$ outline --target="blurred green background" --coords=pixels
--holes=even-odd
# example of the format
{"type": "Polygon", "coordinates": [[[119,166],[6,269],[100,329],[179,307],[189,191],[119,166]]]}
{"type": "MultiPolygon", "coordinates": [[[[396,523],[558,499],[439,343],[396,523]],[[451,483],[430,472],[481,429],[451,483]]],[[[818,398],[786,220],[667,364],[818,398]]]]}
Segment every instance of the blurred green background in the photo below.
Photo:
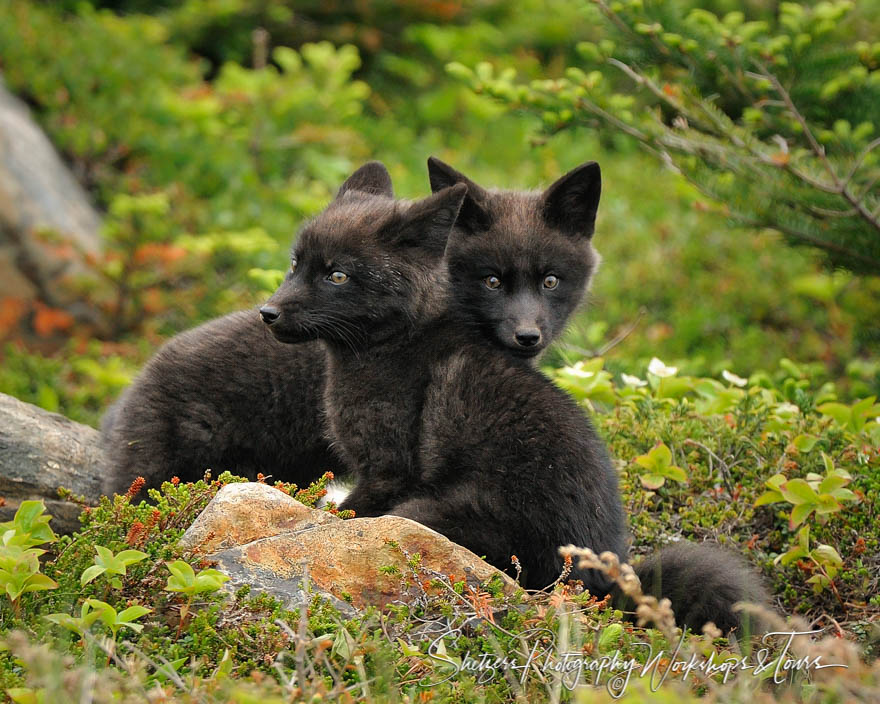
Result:
{"type": "MultiPolygon", "coordinates": [[[[580,42],[600,43],[617,31],[593,3],[562,0],[377,0],[373,2],[297,2],[290,0],[190,0],[97,2],[0,0],[0,69],[7,88],[23,99],[103,215],[104,252],[92,263],[98,275],[77,284],[79,296],[101,315],[103,325],[48,314],[38,303],[5,301],[0,316],[0,390],[95,425],[104,409],[163,340],[204,320],[258,303],[273,289],[297,226],[324,206],[347,173],[372,157],[389,165],[398,195],[415,198],[429,193],[425,159],[435,154],[485,186],[538,189],[585,160],[597,160],[603,168],[603,195],[594,243],[604,259],[586,306],[544,361],[554,366],[601,352],[610,372],[640,374],[654,356],[693,375],[718,375],[723,368],[745,376],[791,358],[853,397],[880,392],[880,279],[828,269],[814,250],[789,247],[774,231],[737,228],[699,192],[619,132],[589,121],[549,131],[540,114],[508,106],[456,79],[445,68],[452,61],[471,67],[487,61],[496,74],[513,68],[522,80],[560,76],[568,65],[599,70],[576,49],[580,42]]],[[[663,11],[684,16],[696,7],[774,22],[779,3],[674,0],[663,11]]],[[[858,2],[834,31],[849,41],[880,35],[880,2],[858,2]]]]}

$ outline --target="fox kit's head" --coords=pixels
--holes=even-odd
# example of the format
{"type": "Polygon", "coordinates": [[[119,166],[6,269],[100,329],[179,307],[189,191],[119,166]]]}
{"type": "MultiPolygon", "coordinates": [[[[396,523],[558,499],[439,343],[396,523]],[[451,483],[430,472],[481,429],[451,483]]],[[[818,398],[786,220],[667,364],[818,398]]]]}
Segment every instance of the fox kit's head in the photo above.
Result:
{"type": "Polygon", "coordinates": [[[341,187],[335,200],[302,229],[292,251],[290,268],[282,284],[260,311],[261,317],[279,341],[290,343],[319,339],[354,348],[396,333],[416,319],[434,309],[441,309],[445,302],[444,270],[440,265],[448,237],[466,191],[464,184],[444,189],[423,200],[412,202],[394,200],[390,177],[382,163],[371,162],[358,169],[341,187]]]}
{"type": "Polygon", "coordinates": [[[483,336],[513,353],[524,356],[535,356],[562,333],[571,314],[582,298],[600,259],[591,244],[601,187],[600,168],[595,162],[586,163],[563,176],[543,192],[487,191],[448,165],[432,157],[428,162],[431,187],[436,192],[458,183],[466,183],[468,190],[446,249],[452,310],[457,316],[479,328],[483,336]]]}

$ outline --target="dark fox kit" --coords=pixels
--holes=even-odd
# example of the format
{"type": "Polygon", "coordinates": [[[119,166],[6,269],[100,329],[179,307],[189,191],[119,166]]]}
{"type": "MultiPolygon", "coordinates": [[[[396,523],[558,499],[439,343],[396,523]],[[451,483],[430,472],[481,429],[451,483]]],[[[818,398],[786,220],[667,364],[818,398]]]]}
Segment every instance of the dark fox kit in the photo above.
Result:
{"type": "MultiPolygon", "coordinates": [[[[357,484],[342,505],[365,517],[393,513],[419,521],[505,568],[516,553],[523,565],[523,584],[533,588],[545,587],[557,577],[563,564],[556,547],[570,542],[625,555],[625,524],[616,479],[604,447],[586,417],[567,395],[549,383],[527,360],[499,354],[480,340],[447,309],[444,269],[437,264],[468,187],[460,183],[421,201],[407,203],[357,190],[383,180],[384,168],[372,164],[353,175],[336,201],[302,231],[296,243],[289,275],[261,312],[279,341],[294,343],[321,339],[327,351],[325,408],[331,433],[343,461],[357,473],[357,484]]],[[[578,300],[592,269],[588,245],[598,191],[594,200],[579,199],[589,210],[574,229],[559,230],[559,237],[540,237],[548,260],[561,268],[541,271],[540,284],[550,291],[569,286],[578,300]]],[[[598,176],[593,168],[572,175],[566,188],[530,197],[531,227],[550,227],[545,216],[568,204],[568,188],[580,192],[598,176]]],[[[489,261],[478,266],[476,284],[498,293],[505,271],[483,271],[489,261]]],[[[579,574],[593,593],[604,593],[609,586],[600,574],[579,574]]],[[[461,219],[461,238],[465,243],[475,226],[461,219]]]]}
{"type": "MultiPolygon", "coordinates": [[[[415,204],[393,202],[390,178],[382,165],[368,164],[344,184],[336,201],[303,232],[296,268],[262,314],[279,339],[303,344],[280,344],[253,311],[234,313],[177,336],[163,348],[106,416],[102,435],[114,469],[105,487],[121,493],[139,473],[153,486],[175,475],[184,480],[199,478],[207,466],[253,477],[259,471],[303,485],[327,469],[354,468],[359,482],[346,503],[363,515],[393,512],[424,522],[506,569],[514,552],[526,567],[526,586],[544,587],[559,574],[556,546],[570,542],[625,555],[623,515],[614,477],[602,444],[579,409],[528,363],[560,333],[582,296],[598,258],[589,242],[599,197],[599,172],[595,163],[579,167],[542,193],[486,191],[434,158],[428,162],[433,191],[465,184],[415,204]],[[445,247],[449,272],[438,266],[445,247]]],[[[760,597],[760,586],[731,555],[703,546],[686,545],[662,551],[636,568],[649,589],[670,597],[682,623],[695,627],[710,619],[726,630],[737,623],[730,606],[739,599],[760,597]]],[[[607,586],[601,576],[580,575],[598,594],[607,586]]]]}
{"type": "MultiPolygon", "coordinates": [[[[542,194],[520,194],[508,200],[473,187],[448,167],[432,171],[433,188],[459,182],[416,204],[392,200],[390,187],[381,195],[387,173],[378,165],[368,165],[351,177],[334,203],[302,231],[294,250],[290,274],[261,312],[276,338],[289,344],[321,339],[328,353],[325,400],[328,424],[341,457],[356,473],[358,483],[342,505],[364,516],[390,513],[416,519],[486,558],[501,569],[510,569],[511,554],[519,556],[526,588],[544,588],[561,573],[558,545],[572,543],[627,556],[624,514],[615,476],[603,444],[580,409],[528,363],[528,350],[557,335],[587,285],[596,261],[590,242],[599,196],[599,168],[589,164],[568,174],[542,194]],[[500,354],[492,347],[504,343],[509,333],[524,349],[517,354],[500,354]],[[432,264],[462,206],[445,251],[448,269],[432,264]]],[[[660,553],[636,568],[648,588],[672,599],[682,624],[697,627],[711,619],[727,631],[739,622],[731,607],[736,600],[760,597],[760,587],[745,569],[721,551],[690,544],[660,553]]],[[[604,576],[583,571],[575,575],[596,595],[610,588],[604,576]]]]}
{"type": "MultiPolygon", "coordinates": [[[[206,469],[226,470],[254,479],[259,472],[304,486],[327,470],[343,473],[346,469],[329,444],[322,412],[324,353],[317,343],[292,346],[278,343],[260,321],[256,310],[236,312],[181,334],[165,345],[104,417],[101,440],[113,470],[104,480],[105,493],[123,493],[137,476],[143,476],[151,487],[176,476],[185,481],[200,479],[206,469]]],[[[561,333],[581,294],[542,296],[548,291],[533,274],[528,281],[513,276],[495,295],[495,306],[485,309],[462,298],[461,317],[503,353],[534,357],[561,333]]],[[[507,239],[479,238],[499,252],[520,253],[510,266],[524,264],[523,273],[537,267],[528,258],[541,250],[538,242],[516,247],[516,234],[528,232],[538,214],[529,211],[538,204],[532,195],[513,192],[487,192],[441,161],[430,159],[429,173],[434,190],[463,181],[470,191],[463,208],[475,214],[467,222],[469,236],[487,219],[481,215],[490,206],[509,211],[507,239]]],[[[360,186],[368,192],[391,194],[391,181],[383,167],[376,182],[360,186]]],[[[442,247],[425,255],[440,261],[442,247]]],[[[462,271],[470,273],[470,261],[464,260],[462,271]]]]}

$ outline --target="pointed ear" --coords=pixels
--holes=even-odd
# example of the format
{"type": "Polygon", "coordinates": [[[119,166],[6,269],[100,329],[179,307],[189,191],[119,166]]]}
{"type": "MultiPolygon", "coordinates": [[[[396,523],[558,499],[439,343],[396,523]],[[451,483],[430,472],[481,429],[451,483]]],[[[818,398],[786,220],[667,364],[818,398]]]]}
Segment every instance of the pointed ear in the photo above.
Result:
{"type": "Polygon", "coordinates": [[[548,224],[572,236],[591,238],[594,232],[595,220],[601,192],[601,177],[599,165],[595,162],[588,162],[567,173],[546,189],[543,195],[542,216],[548,224]]]}
{"type": "Polygon", "coordinates": [[[429,180],[433,192],[461,183],[467,184],[467,193],[462,204],[456,225],[463,230],[469,233],[474,233],[488,230],[491,226],[492,219],[490,214],[483,204],[488,200],[488,192],[451,166],[433,156],[428,159],[429,180]]]}
{"type": "Polygon", "coordinates": [[[381,162],[372,161],[365,164],[355,171],[340,187],[336,197],[338,199],[350,191],[358,191],[374,195],[386,196],[390,198],[394,197],[392,184],[390,175],[387,169],[381,162]]]}
{"type": "Polygon", "coordinates": [[[385,236],[397,245],[424,249],[439,257],[443,254],[450,231],[454,225],[467,189],[464,184],[456,184],[415,203],[404,213],[399,220],[387,228],[385,236]]]}

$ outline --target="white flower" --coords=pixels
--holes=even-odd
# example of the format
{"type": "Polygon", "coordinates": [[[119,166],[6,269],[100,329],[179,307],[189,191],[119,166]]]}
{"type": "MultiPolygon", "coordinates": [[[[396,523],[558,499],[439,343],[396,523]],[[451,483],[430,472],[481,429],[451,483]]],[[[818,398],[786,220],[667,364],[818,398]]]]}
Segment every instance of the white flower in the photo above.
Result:
{"type": "Polygon", "coordinates": [[[648,371],[658,377],[670,377],[675,375],[678,371],[677,367],[666,366],[662,361],[655,357],[649,362],[648,371]]]}
{"type": "Polygon", "coordinates": [[[723,370],[721,375],[725,380],[734,385],[740,387],[744,387],[748,382],[748,380],[738,376],[729,371],[725,369],[723,370]]]}
{"type": "Polygon", "coordinates": [[[641,379],[639,377],[630,375],[623,373],[621,377],[624,384],[631,387],[637,388],[646,386],[648,382],[641,379]]]}
{"type": "Polygon", "coordinates": [[[574,376],[582,378],[590,378],[594,376],[596,372],[589,370],[585,370],[583,361],[577,361],[574,366],[566,366],[564,369],[565,373],[574,376]]]}

